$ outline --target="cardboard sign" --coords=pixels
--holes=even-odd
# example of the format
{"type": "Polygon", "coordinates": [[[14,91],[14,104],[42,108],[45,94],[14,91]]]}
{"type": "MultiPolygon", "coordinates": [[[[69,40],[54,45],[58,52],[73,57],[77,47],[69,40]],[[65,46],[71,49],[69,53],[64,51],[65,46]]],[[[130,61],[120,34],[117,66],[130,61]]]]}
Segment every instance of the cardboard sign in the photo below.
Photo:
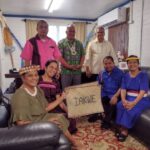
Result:
{"type": "Polygon", "coordinates": [[[91,83],[78,85],[76,86],[71,86],[66,88],[65,90],[67,94],[66,98],[67,102],[68,112],[68,117],[70,118],[74,118],[83,116],[91,114],[103,112],[104,111],[103,108],[100,97],[101,89],[97,82],[93,82],[91,83]]]}

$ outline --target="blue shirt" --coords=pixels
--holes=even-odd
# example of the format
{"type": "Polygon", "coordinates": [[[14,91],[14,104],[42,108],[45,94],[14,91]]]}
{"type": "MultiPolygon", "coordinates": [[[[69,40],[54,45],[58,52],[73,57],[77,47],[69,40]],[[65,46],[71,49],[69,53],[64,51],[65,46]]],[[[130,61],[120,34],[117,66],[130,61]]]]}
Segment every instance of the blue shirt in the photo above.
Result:
{"type": "Polygon", "coordinates": [[[147,93],[149,89],[149,81],[148,76],[146,72],[142,72],[142,71],[135,77],[131,77],[129,73],[126,73],[123,77],[121,87],[121,89],[124,89],[128,91],[129,90],[138,91],[143,90],[147,93]]]}
{"type": "Polygon", "coordinates": [[[101,91],[101,97],[108,96],[110,98],[116,93],[121,86],[122,78],[124,73],[119,68],[115,67],[114,68],[111,73],[106,71],[105,69],[101,72],[100,72],[98,76],[98,80],[99,84],[103,85],[102,86],[101,91]]]}

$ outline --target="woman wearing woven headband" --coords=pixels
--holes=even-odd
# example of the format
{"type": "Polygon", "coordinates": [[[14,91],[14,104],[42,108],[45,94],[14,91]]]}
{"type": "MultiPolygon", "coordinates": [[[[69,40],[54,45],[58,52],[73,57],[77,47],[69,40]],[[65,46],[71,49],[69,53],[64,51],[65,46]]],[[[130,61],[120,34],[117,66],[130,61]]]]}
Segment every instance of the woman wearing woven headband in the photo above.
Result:
{"type": "Polygon", "coordinates": [[[72,142],[74,146],[81,146],[81,144],[75,140],[69,132],[68,129],[69,123],[63,115],[54,113],[48,113],[48,112],[63,101],[65,97],[65,93],[62,93],[62,94],[57,100],[50,104],[48,104],[43,92],[37,85],[39,79],[38,72],[36,72],[40,69],[39,66],[31,66],[27,67],[21,68],[19,72],[21,76],[23,83],[21,87],[16,91],[12,98],[11,105],[11,115],[11,122],[14,124],[18,125],[22,125],[34,122],[48,121],[52,122],[56,124],[61,128],[68,139],[72,142]]]}
{"type": "MultiPolygon", "coordinates": [[[[60,88],[60,84],[58,80],[57,80],[55,76],[58,71],[58,62],[55,60],[49,60],[51,61],[47,61],[45,65],[45,71],[44,75],[40,77],[39,83],[39,87],[43,89],[45,96],[48,102],[49,103],[53,103],[51,102],[57,101],[57,100],[60,96],[62,92],[60,88]]],[[[67,108],[63,101],[62,103],[59,104],[49,112],[57,113],[61,113],[65,114],[66,117],[67,111],[68,113],[67,108]]],[[[74,119],[69,119],[70,124],[68,130],[69,128],[70,133],[76,133],[77,131],[76,124],[76,120],[74,119]]]]}
{"type": "Polygon", "coordinates": [[[140,115],[143,110],[149,107],[150,107],[150,101],[148,97],[147,98],[147,94],[149,87],[148,83],[149,83],[148,79],[148,75],[144,72],[140,71],[139,66],[139,59],[137,56],[133,55],[132,55],[127,58],[127,63],[129,70],[129,72],[125,74],[122,81],[121,92],[121,100],[117,105],[117,113],[116,122],[119,126],[120,125],[118,132],[117,131],[116,135],[119,141],[123,142],[126,138],[128,135],[128,129],[132,128],[134,125],[137,119],[140,115]]]}

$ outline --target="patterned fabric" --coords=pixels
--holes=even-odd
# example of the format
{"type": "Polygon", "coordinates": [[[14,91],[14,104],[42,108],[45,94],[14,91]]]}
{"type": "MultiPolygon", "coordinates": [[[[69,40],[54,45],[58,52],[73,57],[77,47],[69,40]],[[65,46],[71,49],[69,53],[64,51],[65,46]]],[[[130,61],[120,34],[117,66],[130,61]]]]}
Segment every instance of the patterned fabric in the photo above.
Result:
{"type": "Polygon", "coordinates": [[[22,75],[22,74],[34,71],[36,71],[40,70],[40,66],[38,65],[32,65],[27,67],[23,67],[19,70],[19,74],[22,75]]]}
{"type": "MultiPolygon", "coordinates": [[[[62,54],[62,57],[66,60],[68,64],[72,65],[76,65],[80,64],[81,57],[85,55],[82,43],[79,41],[75,39],[74,41],[70,41],[66,38],[62,40],[61,40],[58,45],[59,48],[62,54]]],[[[74,71],[72,70],[67,69],[62,66],[62,74],[81,74],[81,70],[74,71]]]]}
{"type": "MultiPolygon", "coordinates": [[[[44,92],[46,98],[48,102],[49,103],[50,103],[56,100],[56,95],[57,95],[61,94],[62,90],[61,92],[60,83],[55,79],[53,79],[53,82],[51,82],[43,81],[42,77],[41,76],[38,84],[38,85],[44,92]]],[[[60,113],[64,111],[59,107],[61,106],[57,106],[56,108],[51,111],[52,112],[60,112],[60,113]]]]}
{"type": "Polygon", "coordinates": [[[125,142],[119,142],[115,136],[114,137],[114,132],[111,130],[102,130],[100,127],[100,123],[99,121],[92,123],[90,123],[88,122],[86,117],[82,117],[77,120],[77,125],[78,131],[74,136],[74,138],[82,142],[86,148],[86,150],[149,150],[149,148],[144,145],[139,141],[138,141],[130,135],[128,137],[125,142]]]}

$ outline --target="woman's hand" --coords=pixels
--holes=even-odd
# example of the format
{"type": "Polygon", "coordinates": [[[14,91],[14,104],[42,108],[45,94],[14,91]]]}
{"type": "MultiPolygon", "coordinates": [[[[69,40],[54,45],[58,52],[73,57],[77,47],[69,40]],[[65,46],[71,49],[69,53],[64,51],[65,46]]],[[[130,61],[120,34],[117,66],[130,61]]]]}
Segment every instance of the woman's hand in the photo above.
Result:
{"type": "Polygon", "coordinates": [[[66,93],[64,92],[62,92],[61,96],[64,100],[66,97],[66,93]]]}
{"type": "Polygon", "coordinates": [[[126,98],[125,100],[122,100],[122,105],[123,103],[124,108],[126,108],[128,100],[127,102],[126,98]]]}
{"type": "Polygon", "coordinates": [[[64,100],[65,100],[68,93],[67,92],[63,92],[59,95],[56,95],[56,100],[60,103],[64,100]]]}
{"type": "Polygon", "coordinates": [[[129,100],[126,105],[126,109],[129,110],[131,110],[136,104],[136,102],[134,101],[129,102],[129,100]]]}

